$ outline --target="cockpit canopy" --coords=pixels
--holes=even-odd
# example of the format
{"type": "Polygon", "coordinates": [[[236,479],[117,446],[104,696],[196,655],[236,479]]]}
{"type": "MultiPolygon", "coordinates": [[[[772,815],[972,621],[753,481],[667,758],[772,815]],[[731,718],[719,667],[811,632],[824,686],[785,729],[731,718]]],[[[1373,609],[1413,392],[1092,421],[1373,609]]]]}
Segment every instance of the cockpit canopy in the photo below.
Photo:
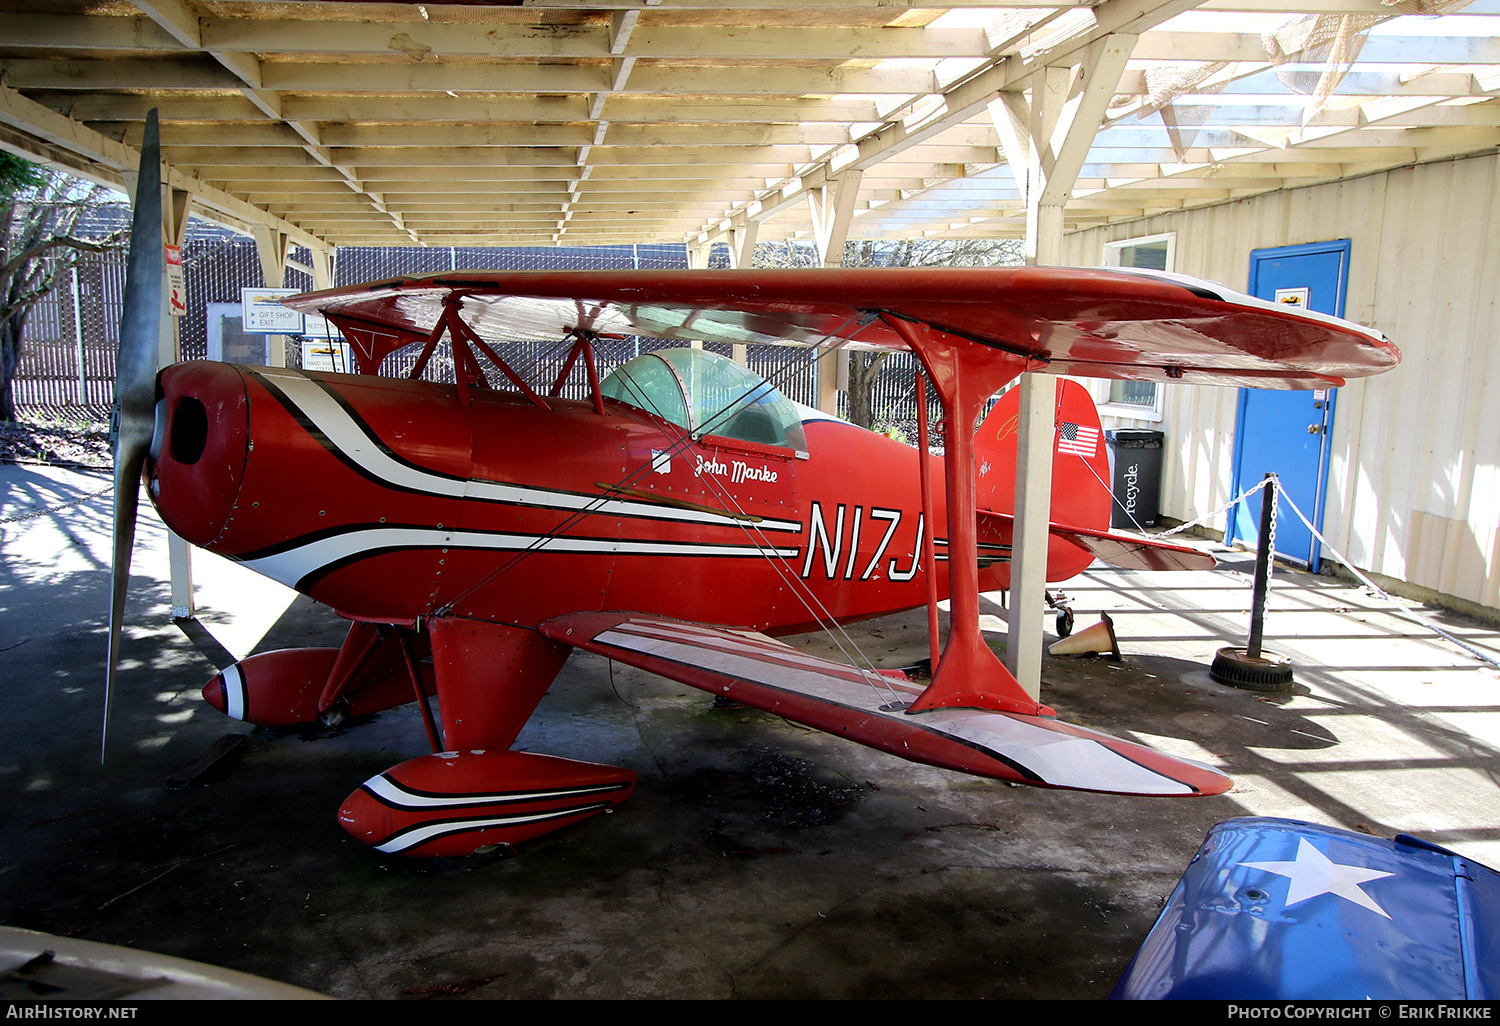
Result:
{"type": "Polygon", "coordinates": [[[673,348],[639,356],[619,367],[602,382],[601,391],[606,396],[645,410],[687,429],[695,439],[708,435],[806,452],[807,448],[798,408],[765,379],[733,361],[713,353],[695,349],[673,348]]]}

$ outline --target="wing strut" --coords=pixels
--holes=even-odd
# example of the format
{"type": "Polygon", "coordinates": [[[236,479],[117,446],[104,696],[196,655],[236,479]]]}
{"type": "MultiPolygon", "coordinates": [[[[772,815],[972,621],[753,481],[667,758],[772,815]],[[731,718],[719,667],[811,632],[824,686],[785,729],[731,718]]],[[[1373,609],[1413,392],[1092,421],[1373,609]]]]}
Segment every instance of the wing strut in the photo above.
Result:
{"type": "Polygon", "coordinates": [[[482,354],[516,386],[532,404],[548,412],[553,408],[524,381],[459,315],[467,293],[453,288],[443,300],[443,311],[433,328],[409,375],[413,380],[421,375],[443,334],[448,334],[453,351],[456,383],[460,405],[469,405],[468,389],[471,384],[483,386],[487,381],[474,354],[475,350],[482,354]]]}
{"type": "Polygon", "coordinates": [[[1032,698],[986,644],[979,626],[979,599],[976,496],[973,432],[986,399],[1005,384],[1041,363],[1039,359],[940,331],[929,325],[883,314],[884,322],[899,334],[922,363],[939,394],[944,409],[945,479],[948,514],[948,564],[950,604],[950,632],[929,686],[910,707],[911,712],[950,707],[980,708],[1031,715],[1053,715],[1053,711],[1032,698]]]}
{"type": "Polygon", "coordinates": [[[922,508],[922,549],[921,558],[930,571],[926,575],[929,642],[929,666],[935,668],[939,661],[941,649],[938,622],[936,565],[933,520],[934,507],[930,467],[930,448],[927,418],[926,375],[918,372],[915,376],[916,401],[918,412],[919,474],[922,508]]]}
{"type": "MultiPolygon", "coordinates": [[[[450,338],[456,349],[462,346],[472,347],[483,353],[534,405],[550,412],[551,406],[531,388],[528,383],[464,321],[460,315],[463,296],[455,290],[445,302],[450,338]]],[[[474,361],[473,368],[483,381],[483,375],[471,351],[466,349],[469,354],[469,359],[474,361]]]]}
{"type": "Polygon", "coordinates": [[[409,345],[426,342],[426,336],[388,326],[380,322],[343,314],[323,312],[325,319],[336,326],[349,344],[356,363],[358,373],[372,376],[378,374],[380,366],[388,355],[409,345]]]}
{"type": "Polygon", "coordinates": [[[593,347],[593,340],[600,337],[619,338],[623,336],[602,336],[596,333],[576,328],[573,333],[575,340],[572,348],[549,393],[549,397],[561,397],[563,388],[579,356],[583,356],[590,390],[591,400],[598,415],[606,416],[593,347]]]}

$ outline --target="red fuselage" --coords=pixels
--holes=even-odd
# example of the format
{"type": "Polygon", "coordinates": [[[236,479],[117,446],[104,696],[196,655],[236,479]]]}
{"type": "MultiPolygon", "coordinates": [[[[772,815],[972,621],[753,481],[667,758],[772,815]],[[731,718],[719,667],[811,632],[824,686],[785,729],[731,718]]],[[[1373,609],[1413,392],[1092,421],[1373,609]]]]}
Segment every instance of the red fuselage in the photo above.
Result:
{"type": "MultiPolygon", "coordinates": [[[[708,435],[695,440],[685,430],[625,403],[607,399],[602,417],[591,403],[551,398],[546,409],[515,392],[474,389],[466,407],[450,386],[410,380],[193,363],[170,367],[161,377],[166,424],[148,473],[151,495],[168,525],[190,542],[235,559],[355,619],[397,623],[437,614],[526,626],[573,611],[632,610],[785,634],[811,629],[819,620],[857,620],[923,604],[927,586],[919,563],[921,512],[918,462],[913,448],[837,420],[811,420],[804,424],[808,453],[708,435]]],[[[981,528],[982,586],[1008,586],[1008,526],[981,528]]],[[[934,460],[939,592],[946,595],[945,520],[940,461],[934,460]]]]}

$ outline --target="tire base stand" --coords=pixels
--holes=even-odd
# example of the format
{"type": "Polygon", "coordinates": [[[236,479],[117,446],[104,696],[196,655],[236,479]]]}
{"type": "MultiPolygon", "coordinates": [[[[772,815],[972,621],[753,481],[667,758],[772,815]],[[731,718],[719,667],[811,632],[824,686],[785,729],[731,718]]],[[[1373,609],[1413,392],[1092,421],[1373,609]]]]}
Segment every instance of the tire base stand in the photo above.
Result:
{"type": "Polygon", "coordinates": [[[1253,591],[1249,645],[1244,648],[1222,648],[1217,651],[1210,669],[1210,677],[1217,682],[1242,689],[1262,691],[1278,691],[1290,688],[1293,683],[1293,671],[1289,658],[1261,650],[1271,562],[1274,556],[1275,491],[1279,483],[1274,475],[1267,473],[1264,484],[1253,591]]]}
{"type": "Polygon", "coordinates": [[[1248,690],[1265,691],[1278,691],[1290,688],[1293,683],[1293,669],[1289,659],[1263,651],[1260,656],[1251,657],[1245,648],[1222,648],[1217,651],[1210,669],[1211,678],[1220,683],[1248,690]]]}

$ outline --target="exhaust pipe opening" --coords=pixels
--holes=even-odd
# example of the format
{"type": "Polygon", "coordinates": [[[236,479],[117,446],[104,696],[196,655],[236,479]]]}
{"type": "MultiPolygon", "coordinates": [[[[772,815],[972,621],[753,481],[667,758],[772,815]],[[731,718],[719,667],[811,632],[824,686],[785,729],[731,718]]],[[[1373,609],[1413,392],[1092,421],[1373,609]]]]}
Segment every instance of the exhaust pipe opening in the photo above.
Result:
{"type": "Polygon", "coordinates": [[[178,401],[171,420],[170,437],[170,450],[173,460],[182,465],[193,465],[201,458],[207,446],[208,432],[208,418],[206,409],[200,400],[187,395],[178,401]]]}

